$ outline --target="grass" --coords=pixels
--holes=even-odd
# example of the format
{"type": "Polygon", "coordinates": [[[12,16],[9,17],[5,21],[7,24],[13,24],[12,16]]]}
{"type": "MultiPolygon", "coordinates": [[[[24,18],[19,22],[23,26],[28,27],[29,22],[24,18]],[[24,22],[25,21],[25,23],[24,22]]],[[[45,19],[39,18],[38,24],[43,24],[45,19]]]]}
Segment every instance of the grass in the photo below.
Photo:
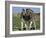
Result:
{"type": "MultiPolygon", "coordinates": [[[[20,27],[21,30],[21,20],[19,15],[16,16],[16,14],[13,14],[12,20],[13,18],[12,22],[13,24],[12,28],[13,26],[12,30],[13,28],[13,31],[17,31],[20,27]]],[[[34,14],[35,16],[35,20],[34,18],[36,25],[36,29],[40,29],[40,15],[38,14],[34,14]]]]}
{"type": "Polygon", "coordinates": [[[18,29],[16,28],[21,28],[21,18],[20,20],[19,16],[14,16],[13,14],[13,31],[16,31],[18,29]]]}

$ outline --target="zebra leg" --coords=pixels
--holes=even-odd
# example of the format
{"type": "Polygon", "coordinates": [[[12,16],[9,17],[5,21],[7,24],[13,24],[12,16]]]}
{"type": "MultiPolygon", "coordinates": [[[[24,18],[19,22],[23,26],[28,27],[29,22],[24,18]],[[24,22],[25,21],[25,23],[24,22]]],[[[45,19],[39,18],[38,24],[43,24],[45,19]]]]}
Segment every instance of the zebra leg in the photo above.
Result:
{"type": "Polygon", "coordinates": [[[29,29],[32,28],[32,20],[30,23],[29,29]]]}
{"type": "Polygon", "coordinates": [[[23,22],[21,22],[21,30],[23,30],[23,22]]]}

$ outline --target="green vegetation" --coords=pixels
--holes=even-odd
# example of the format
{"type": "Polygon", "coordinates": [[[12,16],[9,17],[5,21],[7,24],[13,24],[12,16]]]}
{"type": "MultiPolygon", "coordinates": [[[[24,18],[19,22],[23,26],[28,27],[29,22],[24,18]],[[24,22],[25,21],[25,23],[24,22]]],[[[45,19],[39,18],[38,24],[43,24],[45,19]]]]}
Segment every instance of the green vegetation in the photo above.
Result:
{"type": "Polygon", "coordinates": [[[21,28],[21,20],[19,16],[14,16],[17,14],[14,14],[13,17],[13,31],[18,29],[21,28]]]}

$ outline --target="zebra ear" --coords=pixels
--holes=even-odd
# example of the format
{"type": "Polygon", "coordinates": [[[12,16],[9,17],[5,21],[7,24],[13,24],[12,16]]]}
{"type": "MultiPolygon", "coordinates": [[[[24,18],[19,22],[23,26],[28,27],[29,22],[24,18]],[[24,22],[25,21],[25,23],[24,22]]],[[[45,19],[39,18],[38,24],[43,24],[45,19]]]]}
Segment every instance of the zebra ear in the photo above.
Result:
{"type": "Polygon", "coordinates": [[[22,9],[23,14],[25,11],[25,9],[22,9]]]}

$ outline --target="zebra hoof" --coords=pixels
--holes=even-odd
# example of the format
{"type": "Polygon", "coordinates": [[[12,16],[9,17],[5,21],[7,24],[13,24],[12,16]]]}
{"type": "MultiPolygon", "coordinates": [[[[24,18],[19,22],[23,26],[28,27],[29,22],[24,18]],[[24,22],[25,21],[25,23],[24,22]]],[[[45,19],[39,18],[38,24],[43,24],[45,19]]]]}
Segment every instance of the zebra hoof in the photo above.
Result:
{"type": "Polygon", "coordinates": [[[26,30],[26,28],[23,28],[23,30],[26,30]]]}
{"type": "Polygon", "coordinates": [[[31,30],[35,30],[35,28],[33,27],[31,28],[29,29],[31,30]]]}
{"type": "Polygon", "coordinates": [[[21,30],[20,28],[19,30],[21,30]]]}

